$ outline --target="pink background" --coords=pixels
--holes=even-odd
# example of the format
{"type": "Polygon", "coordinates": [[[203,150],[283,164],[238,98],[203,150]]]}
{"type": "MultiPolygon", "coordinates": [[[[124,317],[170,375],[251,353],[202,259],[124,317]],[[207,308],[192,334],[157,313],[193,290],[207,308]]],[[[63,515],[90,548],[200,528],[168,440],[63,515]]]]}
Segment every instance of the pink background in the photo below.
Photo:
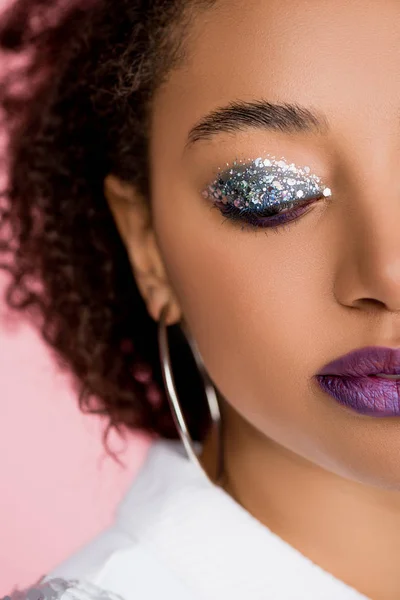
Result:
{"type": "MultiPolygon", "coordinates": [[[[118,456],[127,468],[122,468],[105,453],[101,439],[104,423],[96,417],[81,414],[69,384],[68,376],[57,371],[49,352],[34,329],[25,321],[10,314],[0,302],[0,422],[1,426],[0,447],[0,598],[10,592],[14,586],[22,587],[31,584],[111,522],[114,509],[131,483],[144,457],[149,444],[147,437],[133,434],[125,442],[114,434],[110,439],[113,449],[126,449],[118,456]]],[[[0,300],[5,281],[0,272],[0,300]]]]}

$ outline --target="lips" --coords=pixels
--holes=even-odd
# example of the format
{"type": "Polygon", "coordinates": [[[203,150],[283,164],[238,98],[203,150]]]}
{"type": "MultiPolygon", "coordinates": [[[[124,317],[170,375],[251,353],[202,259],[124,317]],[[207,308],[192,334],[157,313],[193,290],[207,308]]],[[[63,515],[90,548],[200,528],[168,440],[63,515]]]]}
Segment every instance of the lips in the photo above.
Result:
{"type": "Polygon", "coordinates": [[[378,378],[375,374],[400,374],[400,349],[395,349],[384,347],[370,346],[351,352],[328,364],[316,375],[316,379],[321,389],[342,405],[346,406],[361,414],[375,416],[400,416],[400,381],[378,378]]]}
{"type": "Polygon", "coordinates": [[[400,416],[400,382],[392,380],[378,379],[373,376],[355,377],[327,376],[317,376],[316,379],[321,389],[332,397],[342,405],[348,407],[361,414],[373,416],[400,416]]]}
{"type": "Polygon", "coordinates": [[[392,374],[396,374],[400,375],[400,348],[395,349],[386,347],[371,346],[353,351],[339,358],[324,366],[318,375],[354,376],[353,377],[372,375],[379,373],[392,374]]]}

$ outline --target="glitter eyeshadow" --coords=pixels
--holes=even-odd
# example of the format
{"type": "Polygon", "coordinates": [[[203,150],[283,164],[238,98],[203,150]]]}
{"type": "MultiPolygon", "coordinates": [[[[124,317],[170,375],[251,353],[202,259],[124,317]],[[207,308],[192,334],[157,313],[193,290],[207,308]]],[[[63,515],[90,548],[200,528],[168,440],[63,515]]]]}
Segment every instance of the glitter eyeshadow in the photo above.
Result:
{"type": "Polygon", "coordinates": [[[274,156],[267,155],[267,158],[258,158],[252,161],[235,160],[230,167],[229,162],[224,169],[219,168],[218,173],[214,181],[208,185],[202,193],[203,197],[208,198],[220,205],[234,207],[245,212],[262,213],[265,217],[269,212],[276,215],[276,209],[286,208],[314,197],[327,197],[331,195],[331,190],[323,185],[320,178],[313,174],[308,166],[300,167],[288,162],[283,158],[278,159],[274,156]]]}

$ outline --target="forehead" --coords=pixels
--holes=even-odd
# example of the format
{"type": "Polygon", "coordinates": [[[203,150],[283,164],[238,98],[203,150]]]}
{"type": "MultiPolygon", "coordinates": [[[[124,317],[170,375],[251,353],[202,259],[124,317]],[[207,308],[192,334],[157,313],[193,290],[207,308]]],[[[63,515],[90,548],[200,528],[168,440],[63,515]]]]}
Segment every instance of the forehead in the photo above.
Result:
{"type": "Polygon", "coordinates": [[[210,9],[193,19],[187,41],[187,61],[174,72],[155,98],[153,120],[155,131],[167,134],[171,129],[176,140],[183,140],[193,123],[212,110],[233,100],[264,98],[271,102],[294,102],[323,111],[338,128],[357,131],[376,128],[382,131],[392,132],[400,111],[400,3],[396,0],[220,0],[210,9]]]}

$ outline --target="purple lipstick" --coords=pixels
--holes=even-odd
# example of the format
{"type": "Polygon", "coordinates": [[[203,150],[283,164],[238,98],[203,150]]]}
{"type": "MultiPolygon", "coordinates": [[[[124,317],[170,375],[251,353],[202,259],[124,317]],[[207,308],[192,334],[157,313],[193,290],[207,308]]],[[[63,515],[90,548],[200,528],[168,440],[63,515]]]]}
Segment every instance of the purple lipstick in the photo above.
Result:
{"type": "Polygon", "coordinates": [[[338,402],[361,414],[380,417],[400,416],[400,348],[395,349],[384,347],[370,346],[353,351],[326,365],[315,377],[321,389],[329,394],[338,402]]]}

